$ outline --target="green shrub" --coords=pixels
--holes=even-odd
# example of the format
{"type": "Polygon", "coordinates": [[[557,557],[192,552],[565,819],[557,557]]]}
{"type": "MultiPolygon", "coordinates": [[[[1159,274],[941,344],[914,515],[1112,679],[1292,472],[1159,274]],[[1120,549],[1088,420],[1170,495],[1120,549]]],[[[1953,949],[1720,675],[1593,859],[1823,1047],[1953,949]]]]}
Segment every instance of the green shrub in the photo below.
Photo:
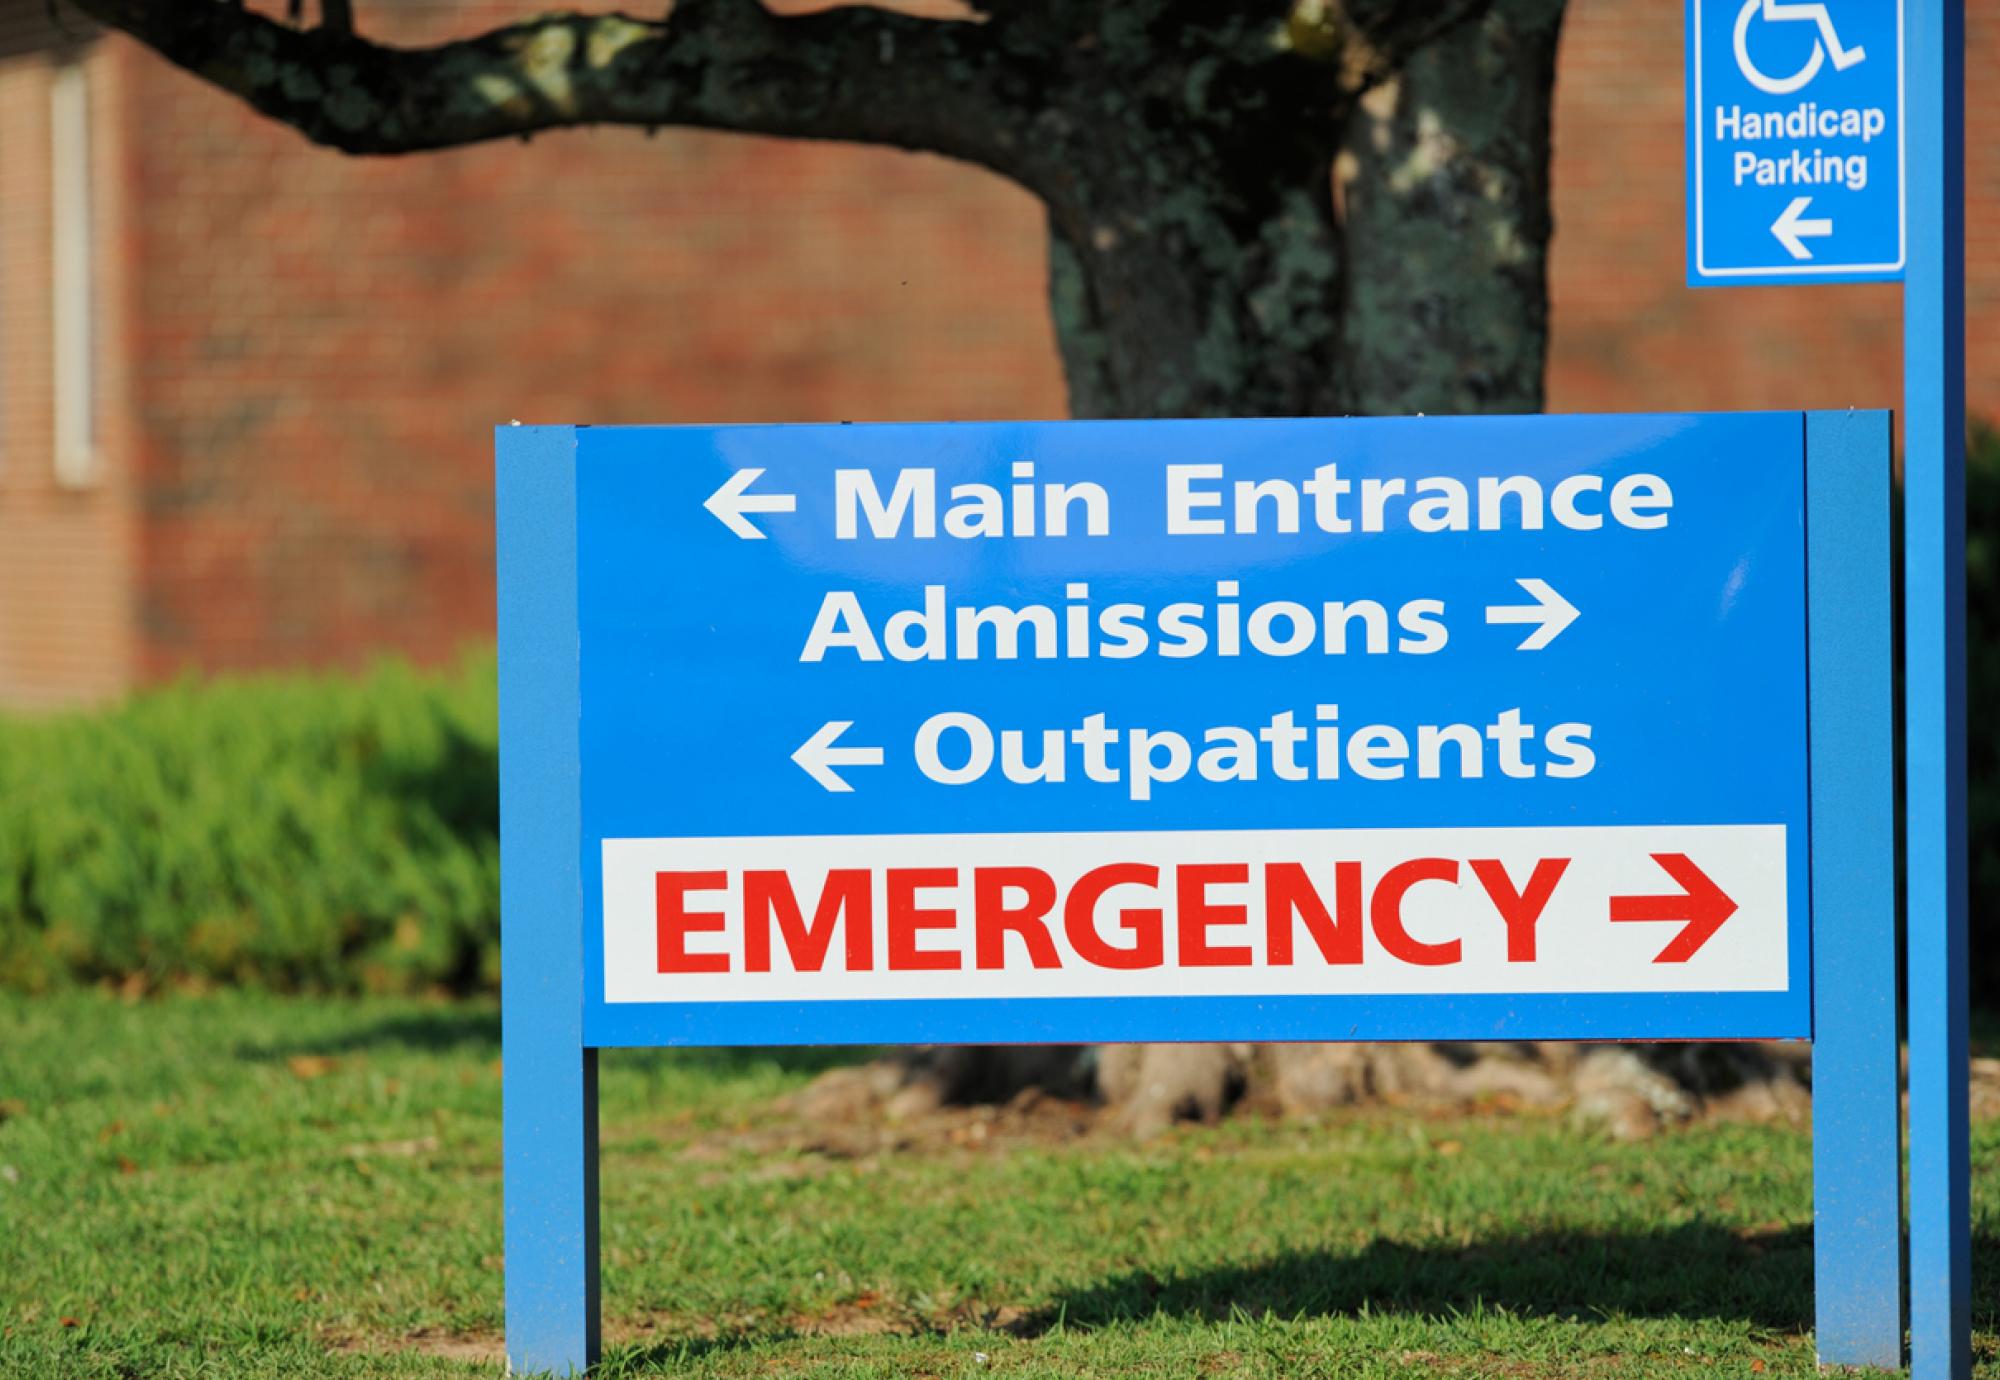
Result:
{"type": "Polygon", "coordinates": [[[29,988],[138,975],[153,981],[193,978],[285,988],[372,989],[494,985],[498,972],[497,726],[494,661],[488,652],[440,676],[385,664],[363,677],[301,675],[188,682],[142,694],[109,710],[0,721],[0,985],[29,988]]]}

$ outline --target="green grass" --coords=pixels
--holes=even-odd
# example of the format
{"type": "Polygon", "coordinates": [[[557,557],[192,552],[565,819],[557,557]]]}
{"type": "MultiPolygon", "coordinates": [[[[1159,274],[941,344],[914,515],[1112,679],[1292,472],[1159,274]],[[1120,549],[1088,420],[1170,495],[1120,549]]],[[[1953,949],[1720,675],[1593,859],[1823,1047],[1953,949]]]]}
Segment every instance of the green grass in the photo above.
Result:
{"type": "MultiPolygon", "coordinates": [[[[1006,1136],[900,1147],[859,1134],[839,1154],[811,1150],[816,1135],[769,1108],[840,1055],[774,1051],[603,1055],[606,1374],[771,1375],[1771,1375],[1812,1373],[1809,1141],[1796,1131],[1705,1126],[1629,1147],[1571,1134],[1558,1120],[1521,1115],[1439,1120],[1367,1112],[1315,1128],[1247,1118],[1136,1148],[1099,1135],[1065,1146],[1006,1136]]],[[[491,1005],[231,996],[140,1003],[77,995],[0,1004],[0,1376],[490,1376],[501,1322],[498,1020],[491,1005]]],[[[1990,1173],[1979,1180],[1981,1366],[1996,1375],[1990,1237],[2000,1208],[1990,1173]]],[[[1983,1127],[1974,1155],[1982,1170],[2000,1160],[2000,1128],[1983,1127]]]]}

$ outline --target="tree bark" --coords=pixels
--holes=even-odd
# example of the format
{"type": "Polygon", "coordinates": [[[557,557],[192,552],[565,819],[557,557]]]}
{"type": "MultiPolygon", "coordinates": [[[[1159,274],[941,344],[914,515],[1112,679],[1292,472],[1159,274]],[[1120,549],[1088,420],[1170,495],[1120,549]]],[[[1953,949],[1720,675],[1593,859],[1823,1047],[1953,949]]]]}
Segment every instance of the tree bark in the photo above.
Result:
{"type": "MultiPolygon", "coordinates": [[[[1562,0],[1501,0],[1413,48],[1396,71],[1362,90],[1335,134],[1338,153],[1303,139],[1232,189],[1201,184],[1201,135],[1177,131],[1134,161],[1140,175],[1090,181],[1085,203],[1050,210],[1050,299],[1074,417],[1532,412],[1541,410],[1547,333],[1550,113],[1562,0]]],[[[1375,1084],[1411,1080],[1412,1056],[1391,1052],[1389,1069],[1359,1051],[1318,1044],[1258,1051],[1217,1045],[1113,1046],[1094,1054],[1098,1087],[1128,1132],[1144,1137],[1179,1119],[1211,1120],[1262,1077],[1286,1111],[1304,1112],[1366,1094],[1375,1084]]],[[[953,1061],[985,1085],[1004,1084],[1018,1051],[953,1061]]],[[[1451,1060],[1416,1061],[1436,1083],[1463,1082],[1451,1060]]],[[[1050,1056],[1037,1051],[1031,1067],[1046,1070],[1050,1056]]],[[[1215,160],[1240,171],[1234,152],[1215,160]]]]}
{"type": "Polygon", "coordinates": [[[1542,410],[1548,317],[1546,265],[1552,226],[1549,201],[1550,117],[1562,0],[1515,0],[1491,8],[1414,53],[1401,71],[1365,95],[1346,134],[1339,167],[1348,271],[1343,282],[1342,330],[1349,410],[1379,414],[1534,412],[1542,410]]]}
{"type": "Polygon", "coordinates": [[[1089,146],[1066,153],[1073,172],[1058,186],[1038,187],[1050,207],[1050,302],[1075,417],[1539,411],[1547,324],[1549,115],[1562,0],[1498,0],[1415,44],[1396,67],[1348,96],[1337,73],[1324,73],[1323,120],[1301,119],[1279,140],[1262,124],[1250,140],[1195,100],[1175,125],[1094,130],[1089,146]]]}

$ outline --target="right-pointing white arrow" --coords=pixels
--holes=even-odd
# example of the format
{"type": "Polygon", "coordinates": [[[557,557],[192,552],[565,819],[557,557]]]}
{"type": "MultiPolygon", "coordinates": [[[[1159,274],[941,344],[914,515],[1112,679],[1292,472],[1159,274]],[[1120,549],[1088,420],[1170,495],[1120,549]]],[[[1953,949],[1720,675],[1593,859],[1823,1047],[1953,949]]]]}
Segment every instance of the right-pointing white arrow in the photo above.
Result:
{"type": "Polygon", "coordinates": [[[1536,651],[1543,649],[1575,620],[1579,611],[1542,579],[1535,578],[1518,578],[1514,582],[1538,602],[1529,605],[1490,606],[1486,610],[1487,624],[1539,624],[1518,646],[1517,650],[1536,651]]]}
{"type": "Polygon", "coordinates": [[[1804,239],[1830,236],[1834,231],[1831,218],[1801,219],[1801,215],[1811,204],[1812,196],[1800,196],[1791,201],[1770,228],[1776,238],[1796,260],[1810,260],[1812,253],[1804,243],[1804,239]]]}
{"type": "Polygon", "coordinates": [[[854,788],[832,768],[838,766],[882,765],[885,751],[879,747],[835,746],[836,741],[852,726],[852,721],[828,721],[792,754],[792,759],[827,791],[839,793],[851,792],[854,788]]]}
{"type": "Polygon", "coordinates": [[[796,496],[789,494],[746,494],[746,490],[765,471],[758,467],[747,467],[737,471],[702,505],[742,539],[763,539],[767,535],[744,517],[744,513],[771,513],[796,511],[796,496]]]}

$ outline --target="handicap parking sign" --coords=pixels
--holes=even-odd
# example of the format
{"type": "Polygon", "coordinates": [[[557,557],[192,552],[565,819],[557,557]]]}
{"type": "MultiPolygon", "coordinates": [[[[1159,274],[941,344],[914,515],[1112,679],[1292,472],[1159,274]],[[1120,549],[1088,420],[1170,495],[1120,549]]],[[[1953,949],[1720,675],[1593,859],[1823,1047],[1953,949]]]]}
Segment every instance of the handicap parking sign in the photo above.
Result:
{"type": "Polygon", "coordinates": [[[1905,258],[1902,0],[1829,0],[1825,3],[1792,3],[1782,0],[1688,0],[1688,278],[1691,285],[1901,279],[1905,258]]]}

